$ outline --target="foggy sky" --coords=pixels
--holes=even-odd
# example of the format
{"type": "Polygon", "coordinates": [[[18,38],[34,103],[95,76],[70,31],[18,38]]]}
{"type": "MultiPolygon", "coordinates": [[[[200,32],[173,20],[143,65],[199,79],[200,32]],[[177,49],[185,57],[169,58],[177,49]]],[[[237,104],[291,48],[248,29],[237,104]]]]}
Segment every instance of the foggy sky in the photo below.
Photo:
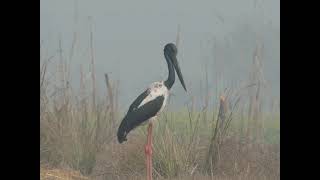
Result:
{"type": "MultiPolygon", "coordinates": [[[[90,28],[93,32],[95,65],[97,76],[97,85],[100,93],[105,93],[104,73],[110,73],[110,79],[120,80],[120,106],[126,109],[135,98],[152,82],[167,79],[167,66],[163,54],[163,48],[166,43],[175,42],[177,33],[177,27],[179,23],[181,30],[178,52],[178,59],[189,92],[195,95],[200,95],[200,84],[204,85],[204,69],[208,68],[209,91],[213,94],[220,90],[216,87],[224,86],[247,79],[252,63],[253,51],[257,42],[263,42],[264,47],[263,58],[263,67],[265,78],[270,85],[270,97],[280,97],[280,0],[204,0],[200,1],[182,0],[177,1],[171,0],[152,1],[148,0],[123,1],[118,0],[40,0],[40,37],[47,56],[56,54],[60,37],[62,41],[62,45],[64,56],[69,57],[74,31],[76,31],[76,45],[72,62],[72,83],[75,88],[79,88],[79,69],[81,64],[89,71],[90,58],[90,28]],[[215,80],[222,75],[224,85],[215,80]],[[88,21],[90,16],[93,21],[88,21]]],[[[175,95],[173,98],[176,105],[181,105],[191,98],[184,92],[181,85],[177,80],[172,90],[175,95]]],[[[55,61],[58,62],[58,55],[55,61]]]]}

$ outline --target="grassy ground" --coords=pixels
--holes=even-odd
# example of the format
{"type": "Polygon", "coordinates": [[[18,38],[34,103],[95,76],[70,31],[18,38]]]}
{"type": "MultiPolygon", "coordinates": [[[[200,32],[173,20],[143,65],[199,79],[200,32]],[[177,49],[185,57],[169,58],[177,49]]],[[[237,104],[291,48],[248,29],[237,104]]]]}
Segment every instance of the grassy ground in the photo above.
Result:
{"type": "MultiPolygon", "coordinates": [[[[159,118],[154,127],[154,142],[153,171],[155,179],[211,179],[212,176],[215,179],[279,179],[280,169],[280,135],[279,119],[275,117],[271,119],[266,119],[263,135],[261,139],[250,142],[246,136],[241,134],[239,124],[235,123],[231,126],[227,136],[225,136],[223,144],[219,148],[219,160],[214,172],[209,172],[205,171],[205,163],[210,143],[210,139],[214,125],[211,121],[205,122],[202,117],[204,113],[194,113],[194,118],[189,119],[186,112],[164,112],[159,118]]],[[[98,129],[90,130],[89,125],[95,126],[99,122],[98,115],[91,115],[84,124],[80,121],[70,122],[64,122],[63,127],[62,134],[58,135],[58,129],[54,130],[56,134],[49,134],[50,130],[42,128],[43,132],[42,138],[50,138],[47,136],[53,136],[50,142],[42,141],[41,150],[46,149],[41,155],[42,164],[48,164],[59,170],[53,171],[49,174],[59,173],[68,169],[75,170],[90,179],[140,179],[145,176],[145,165],[144,146],[146,139],[146,126],[141,126],[130,133],[128,137],[128,141],[123,144],[117,144],[115,133],[116,128],[102,128],[102,131],[97,134],[98,129]],[[105,137],[108,141],[100,139],[105,137]]],[[[53,120],[58,119],[55,114],[51,114],[51,120],[53,124],[49,124],[47,128],[53,129],[56,125],[53,120]]],[[[69,115],[62,115],[70,118],[72,111],[66,112],[69,115]]],[[[49,173],[40,177],[45,180],[49,173]]],[[[74,118],[81,117],[75,114],[79,113],[75,111],[74,118]]],[[[115,124],[119,124],[118,120],[115,124]]]]}
{"type": "MultiPolygon", "coordinates": [[[[231,93],[225,91],[217,92],[225,96],[211,108],[205,102],[202,110],[192,110],[193,105],[189,104],[180,111],[171,112],[166,110],[161,114],[154,126],[154,134],[153,175],[155,179],[271,179],[280,179],[280,118],[278,105],[270,112],[266,112],[261,108],[262,102],[261,88],[256,86],[243,90],[247,93],[241,93],[236,89],[228,89],[231,93]]],[[[107,96],[102,98],[95,94],[95,77],[94,68],[92,68],[91,81],[84,81],[84,72],[81,72],[80,85],[80,91],[76,91],[69,86],[70,78],[67,71],[69,65],[66,61],[61,61],[55,74],[48,77],[47,67],[49,63],[49,58],[42,57],[42,63],[40,71],[40,153],[41,179],[138,179],[145,179],[145,164],[144,147],[146,140],[146,126],[139,127],[129,134],[128,141],[123,144],[118,143],[116,137],[116,131],[123,115],[118,108],[118,86],[106,76],[107,96]]],[[[253,78],[248,84],[261,84],[253,78]]],[[[257,68],[253,67],[254,72],[260,72],[257,68]]],[[[253,77],[259,77],[255,73],[253,77]]]]}

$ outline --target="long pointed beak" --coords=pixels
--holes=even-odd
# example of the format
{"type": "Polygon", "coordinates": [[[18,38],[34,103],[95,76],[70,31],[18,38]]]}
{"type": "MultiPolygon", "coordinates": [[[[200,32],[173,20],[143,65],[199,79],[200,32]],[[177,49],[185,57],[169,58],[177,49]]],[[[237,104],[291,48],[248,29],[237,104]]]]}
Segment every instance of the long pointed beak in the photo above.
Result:
{"type": "Polygon", "coordinates": [[[175,70],[176,71],[180,81],[185,91],[187,92],[187,91],[184,81],[182,74],[180,69],[179,64],[176,57],[174,56],[171,57],[175,70]]]}

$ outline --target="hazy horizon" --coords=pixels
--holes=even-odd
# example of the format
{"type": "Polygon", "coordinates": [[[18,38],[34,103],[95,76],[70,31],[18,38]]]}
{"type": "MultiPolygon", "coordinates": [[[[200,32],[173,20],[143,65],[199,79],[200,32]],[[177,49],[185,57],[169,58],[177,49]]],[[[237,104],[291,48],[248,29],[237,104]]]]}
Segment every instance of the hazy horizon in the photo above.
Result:
{"type": "MultiPolygon", "coordinates": [[[[104,73],[109,73],[111,79],[120,81],[120,105],[121,109],[127,109],[130,104],[151,82],[167,79],[167,66],[163,56],[163,48],[165,44],[176,41],[177,28],[180,24],[180,40],[178,50],[178,59],[186,84],[188,92],[199,97],[201,93],[200,85],[205,86],[205,67],[208,71],[209,88],[210,96],[220,92],[222,86],[229,86],[247,80],[252,66],[253,52],[258,42],[263,43],[262,61],[263,65],[264,77],[269,86],[270,98],[280,98],[280,2],[275,0],[270,1],[262,0],[256,1],[252,0],[232,1],[217,0],[213,1],[170,1],[166,0],[160,1],[109,1],[58,0],[54,1],[40,0],[40,37],[46,56],[55,55],[59,47],[59,38],[61,38],[64,56],[68,58],[74,36],[73,32],[76,31],[76,44],[72,60],[72,78],[71,82],[75,89],[79,88],[80,74],[80,63],[85,67],[85,71],[89,72],[90,56],[90,29],[92,28],[97,85],[99,93],[105,93],[104,73]],[[93,21],[88,21],[90,16],[93,21]]],[[[190,95],[184,92],[178,79],[171,90],[175,95],[172,100],[174,105],[181,106],[190,99],[190,95]]],[[[54,61],[58,62],[60,56],[56,56],[54,61]]]]}

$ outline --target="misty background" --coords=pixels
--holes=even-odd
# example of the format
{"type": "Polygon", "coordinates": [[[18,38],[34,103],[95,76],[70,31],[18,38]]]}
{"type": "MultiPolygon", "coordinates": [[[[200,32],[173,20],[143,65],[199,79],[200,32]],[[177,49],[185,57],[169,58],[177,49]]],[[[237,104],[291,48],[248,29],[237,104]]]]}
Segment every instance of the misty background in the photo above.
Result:
{"type": "MultiPolygon", "coordinates": [[[[267,99],[280,99],[280,1],[276,0],[202,0],[198,1],[180,0],[165,0],[157,1],[143,0],[129,1],[93,0],[89,1],[83,0],[40,0],[40,37],[43,57],[54,56],[50,70],[53,74],[59,59],[58,51],[60,38],[64,57],[69,57],[70,52],[74,39],[76,40],[72,58],[66,60],[71,63],[71,84],[74,89],[79,89],[80,79],[80,65],[82,65],[86,73],[90,71],[90,31],[93,31],[93,41],[97,89],[99,95],[104,95],[106,91],[104,73],[108,73],[111,80],[120,82],[120,108],[126,110],[135,98],[152,82],[167,79],[167,66],[163,54],[165,44],[176,41],[178,26],[180,24],[180,40],[178,48],[178,59],[189,93],[185,93],[178,79],[172,89],[173,95],[170,105],[180,107],[190,100],[190,94],[201,98],[204,92],[205,80],[205,71],[208,71],[208,85],[210,102],[215,102],[214,98],[221,93],[223,87],[232,87],[248,79],[252,66],[254,50],[259,43],[263,46],[262,59],[264,78],[267,84],[266,95],[267,99]]],[[[199,99],[198,105],[202,104],[199,99]]]]}

